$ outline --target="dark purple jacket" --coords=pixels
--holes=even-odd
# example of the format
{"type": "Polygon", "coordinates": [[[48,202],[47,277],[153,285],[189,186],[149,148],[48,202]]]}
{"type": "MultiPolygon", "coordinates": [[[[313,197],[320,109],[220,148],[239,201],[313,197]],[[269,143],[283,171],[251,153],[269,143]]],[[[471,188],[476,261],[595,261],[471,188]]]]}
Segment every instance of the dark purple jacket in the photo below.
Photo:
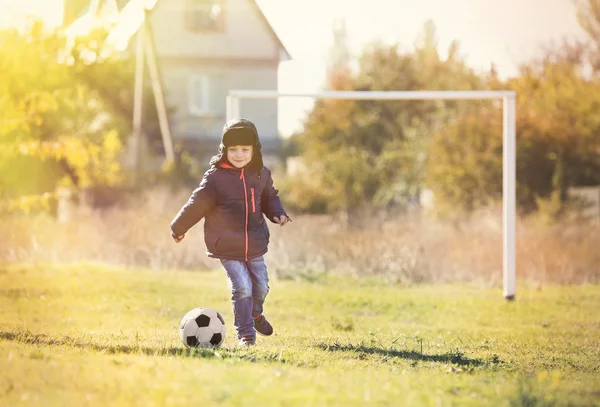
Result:
{"type": "Polygon", "coordinates": [[[271,222],[275,216],[287,215],[279,199],[278,190],[274,188],[271,172],[264,166],[260,173],[236,168],[225,162],[219,162],[206,172],[198,188],[194,190],[188,201],[182,208],[171,223],[171,229],[176,237],[183,235],[193,226],[205,217],[204,236],[208,256],[215,258],[246,261],[267,253],[270,234],[263,213],[271,222]]]}

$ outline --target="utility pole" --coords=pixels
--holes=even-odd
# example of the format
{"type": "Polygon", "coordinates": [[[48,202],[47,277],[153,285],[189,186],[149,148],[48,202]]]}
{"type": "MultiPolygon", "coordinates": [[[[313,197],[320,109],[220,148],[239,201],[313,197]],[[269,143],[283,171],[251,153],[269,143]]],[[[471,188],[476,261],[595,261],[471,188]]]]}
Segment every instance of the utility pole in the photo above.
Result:
{"type": "Polygon", "coordinates": [[[133,156],[134,182],[137,183],[140,179],[142,167],[141,163],[142,157],[142,141],[143,131],[142,127],[143,99],[144,60],[144,42],[145,30],[143,29],[144,23],[137,32],[136,53],[136,64],[134,92],[133,128],[134,152],[133,156]]]}
{"type": "Polygon", "coordinates": [[[148,65],[149,74],[153,90],[163,144],[165,152],[165,158],[166,162],[171,163],[175,160],[172,137],[169,126],[168,119],[161,81],[160,80],[159,70],[156,58],[152,33],[150,29],[149,23],[146,18],[139,32],[145,31],[144,35],[146,58],[148,65]]]}

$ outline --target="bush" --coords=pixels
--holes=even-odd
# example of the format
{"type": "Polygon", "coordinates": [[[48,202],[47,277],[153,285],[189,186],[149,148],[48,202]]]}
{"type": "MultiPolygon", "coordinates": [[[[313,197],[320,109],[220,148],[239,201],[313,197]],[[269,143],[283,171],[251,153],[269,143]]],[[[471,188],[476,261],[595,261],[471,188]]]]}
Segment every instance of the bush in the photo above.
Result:
{"type": "MultiPolygon", "coordinates": [[[[502,233],[501,210],[481,211],[461,223],[450,223],[413,215],[379,217],[373,216],[363,221],[364,227],[360,229],[349,228],[343,217],[328,215],[291,215],[294,221],[283,228],[270,224],[272,239],[267,259],[271,273],[281,278],[315,278],[327,273],[358,276],[371,276],[405,284],[468,281],[491,286],[500,286],[502,281],[502,233]]],[[[219,267],[219,262],[206,256],[201,223],[195,226],[181,244],[175,245],[170,236],[169,223],[188,197],[189,190],[176,194],[165,188],[154,190],[111,209],[91,211],[81,209],[69,220],[59,224],[48,215],[0,217],[0,262],[52,262],[97,261],[136,267],[167,269],[207,270],[219,267]]],[[[535,217],[517,220],[517,270],[519,279],[542,283],[571,283],[600,282],[600,228],[594,223],[584,220],[565,220],[548,224],[535,217]]]]}

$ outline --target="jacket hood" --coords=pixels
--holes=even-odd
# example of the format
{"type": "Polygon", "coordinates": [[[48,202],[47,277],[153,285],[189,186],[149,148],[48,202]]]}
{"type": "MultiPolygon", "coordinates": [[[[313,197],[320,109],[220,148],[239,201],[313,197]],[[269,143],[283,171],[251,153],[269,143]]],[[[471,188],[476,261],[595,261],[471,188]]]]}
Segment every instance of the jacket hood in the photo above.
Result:
{"type": "Polygon", "coordinates": [[[226,163],[231,165],[227,159],[226,152],[227,147],[235,145],[253,145],[253,156],[250,162],[246,165],[247,171],[255,172],[260,175],[264,165],[262,157],[261,146],[257,129],[255,125],[250,120],[241,118],[228,121],[223,128],[221,142],[218,149],[218,154],[212,157],[210,163],[211,167],[217,166],[221,163],[226,163]]]}

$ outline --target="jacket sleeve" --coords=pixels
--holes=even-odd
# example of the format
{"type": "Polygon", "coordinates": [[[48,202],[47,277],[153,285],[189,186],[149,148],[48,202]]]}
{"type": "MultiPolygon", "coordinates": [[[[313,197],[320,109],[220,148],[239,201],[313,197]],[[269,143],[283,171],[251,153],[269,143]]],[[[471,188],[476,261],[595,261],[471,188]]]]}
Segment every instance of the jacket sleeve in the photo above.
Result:
{"type": "Polygon", "coordinates": [[[267,178],[266,185],[261,197],[262,211],[265,215],[271,222],[275,223],[273,217],[283,215],[288,216],[284,209],[279,197],[278,194],[279,190],[275,189],[272,177],[270,171],[267,174],[267,178]]]}
{"type": "Polygon", "coordinates": [[[211,211],[216,204],[216,199],[217,195],[214,176],[214,171],[209,170],[205,173],[199,186],[193,192],[186,203],[172,221],[170,225],[173,236],[182,236],[193,226],[197,223],[211,211]]]}

